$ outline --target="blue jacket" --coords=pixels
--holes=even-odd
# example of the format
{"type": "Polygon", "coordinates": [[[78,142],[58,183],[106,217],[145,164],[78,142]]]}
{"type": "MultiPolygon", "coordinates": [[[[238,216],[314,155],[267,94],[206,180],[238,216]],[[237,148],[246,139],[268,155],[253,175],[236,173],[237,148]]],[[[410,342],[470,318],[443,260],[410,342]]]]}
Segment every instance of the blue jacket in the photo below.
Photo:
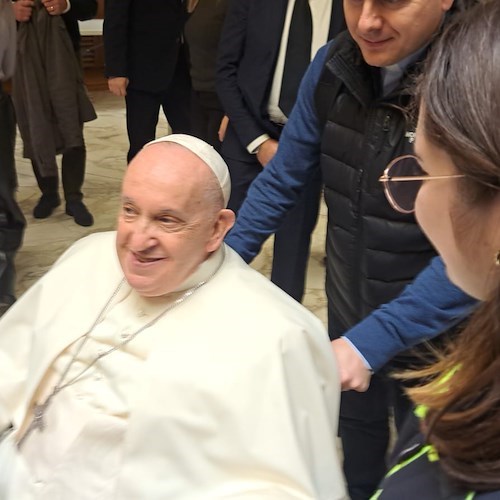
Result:
{"type": "MultiPolygon", "coordinates": [[[[245,202],[240,210],[236,224],[226,240],[247,262],[252,260],[267,237],[278,229],[285,215],[294,205],[303,187],[319,166],[320,148],[322,132],[315,106],[315,92],[325,61],[329,45],[319,50],[304,77],[295,106],[281,136],[277,154],[252,184],[245,202]]],[[[408,286],[400,297],[379,309],[349,331],[345,335],[365,358],[373,369],[377,370],[396,354],[422,341],[433,337],[452,326],[469,313],[474,301],[448,281],[442,260],[436,257],[413,284],[408,286]]]]}

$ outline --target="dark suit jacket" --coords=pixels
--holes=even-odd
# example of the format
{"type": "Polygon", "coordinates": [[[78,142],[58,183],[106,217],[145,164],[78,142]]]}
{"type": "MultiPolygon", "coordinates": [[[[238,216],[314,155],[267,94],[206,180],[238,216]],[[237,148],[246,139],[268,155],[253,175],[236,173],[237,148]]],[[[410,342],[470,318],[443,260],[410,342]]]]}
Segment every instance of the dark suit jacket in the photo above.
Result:
{"type": "MultiPolygon", "coordinates": [[[[288,0],[230,0],[219,45],[216,79],[216,89],[224,109],[239,139],[241,151],[229,151],[225,147],[225,153],[238,156],[245,155],[247,145],[266,132],[273,138],[279,138],[280,128],[268,119],[267,104],[282,35],[288,0]]],[[[332,14],[330,26],[329,40],[345,28],[342,0],[333,0],[332,14]]]]}
{"type": "Polygon", "coordinates": [[[106,0],[103,32],[104,38],[105,60],[105,72],[107,77],[127,77],[131,88],[153,92],[159,92],[167,89],[174,72],[180,47],[180,40],[182,28],[186,18],[185,8],[181,0],[106,0]]]}
{"type": "Polygon", "coordinates": [[[71,8],[67,13],[62,15],[64,21],[69,35],[72,41],[75,51],[79,50],[80,44],[80,33],[78,25],[78,20],[82,21],[90,19],[96,16],[98,5],[96,0],[71,0],[71,8]]]}

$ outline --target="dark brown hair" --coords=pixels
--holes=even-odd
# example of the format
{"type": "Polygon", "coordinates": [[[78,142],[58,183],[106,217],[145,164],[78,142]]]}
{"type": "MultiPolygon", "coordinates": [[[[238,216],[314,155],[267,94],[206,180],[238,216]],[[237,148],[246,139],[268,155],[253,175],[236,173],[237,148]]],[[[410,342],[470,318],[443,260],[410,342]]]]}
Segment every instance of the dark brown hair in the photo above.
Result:
{"type": "MultiPolygon", "coordinates": [[[[436,43],[427,61],[424,76],[419,84],[417,97],[423,106],[423,128],[426,139],[449,154],[459,172],[467,176],[460,182],[465,202],[471,207],[488,203],[500,190],[500,0],[482,1],[470,10],[456,17],[436,43]]],[[[500,280],[498,271],[492,271],[497,273],[495,289],[489,298],[480,306],[463,331],[445,353],[439,354],[437,363],[416,373],[429,382],[408,391],[414,401],[427,407],[428,411],[423,423],[429,442],[435,446],[440,456],[441,465],[450,478],[463,487],[477,491],[500,489],[500,280]]]]}

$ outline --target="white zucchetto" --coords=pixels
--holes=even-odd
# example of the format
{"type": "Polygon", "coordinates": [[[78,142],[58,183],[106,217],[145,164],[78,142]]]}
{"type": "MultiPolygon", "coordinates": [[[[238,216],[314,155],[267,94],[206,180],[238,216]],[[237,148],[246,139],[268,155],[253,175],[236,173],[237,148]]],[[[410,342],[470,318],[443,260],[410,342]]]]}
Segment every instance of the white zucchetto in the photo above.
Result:
{"type": "Polygon", "coordinates": [[[219,153],[209,144],[198,138],[185,134],[171,134],[147,143],[144,147],[154,144],[164,142],[170,142],[178,144],[188,149],[200,158],[212,171],[218,180],[222,193],[224,201],[224,205],[226,208],[230,196],[231,188],[230,174],[226,163],[219,153]]]}

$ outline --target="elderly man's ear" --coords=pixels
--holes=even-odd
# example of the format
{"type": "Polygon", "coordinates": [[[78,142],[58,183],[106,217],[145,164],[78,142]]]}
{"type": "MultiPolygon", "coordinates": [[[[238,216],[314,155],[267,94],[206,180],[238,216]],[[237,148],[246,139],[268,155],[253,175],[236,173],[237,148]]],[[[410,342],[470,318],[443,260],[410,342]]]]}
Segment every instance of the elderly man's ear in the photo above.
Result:
{"type": "Polygon", "coordinates": [[[219,211],[213,227],[213,232],[206,249],[210,252],[217,250],[222,243],[226,235],[235,223],[235,214],[232,210],[228,209],[223,209],[219,211]]]}

